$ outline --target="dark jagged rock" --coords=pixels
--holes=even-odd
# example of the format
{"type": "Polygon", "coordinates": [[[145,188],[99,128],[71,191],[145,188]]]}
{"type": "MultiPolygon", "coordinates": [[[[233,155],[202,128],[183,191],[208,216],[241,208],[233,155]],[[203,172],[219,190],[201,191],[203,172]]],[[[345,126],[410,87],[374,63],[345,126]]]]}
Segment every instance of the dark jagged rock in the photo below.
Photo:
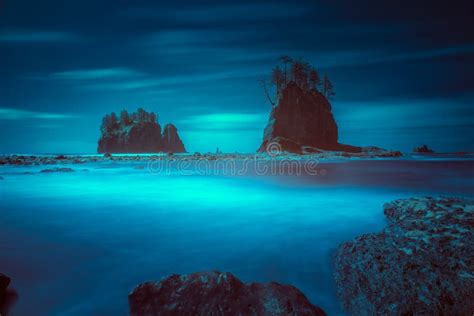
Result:
{"type": "Polygon", "coordinates": [[[384,205],[384,213],[390,224],[380,233],[363,235],[350,242],[342,244],[338,249],[335,256],[335,277],[339,295],[347,312],[356,315],[471,315],[474,310],[474,217],[474,201],[460,198],[414,198],[397,200],[384,205]]]}
{"type": "Polygon", "coordinates": [[[292,286],[279,284],[274,282],[265,284],[259,283],[253,283],[246,285],[230,273],[215,272],[190,273],[189,275],[173,275],[157,283],[144,283],[136,287],[129,296],[130,315],[134,316],[157,315],[325,315],[322,309],[311,304],[299,290],[292,286]]]}
{"type": "Polygon", "coordinates": [[[178,134],[177,128],[172,124],[168,124],[164,126],[163,135],[163,145],[164,151],[169,152],[178,153],[182,153],[186,152],[184,145],[180,138],[178,134]]]}
{"type": "Polygon", "coordinates": [[[1,273],[0,274],[0,294],[3,294],[4,292],[8,287],[11,281],[11,279],[7,276],[1,273]]]}
{"type": "Polygon", "coordinates": [[[74,170],[70,168],[55,168],[51,169],[44,169],[39,172],[44,173],[62,172],[66,172],[64,173],[70,172],[74,172],[74,170]]]}
{"type": "Polygon", "coordinates": [[[433,152],[435,151],[430,148],[425,144],[419,147],[414,148],[413,151],[413,152],[418,153],[435,153],[433,152]]]}
{"type": "Polygon", "coordinates": [[[8,315],[10,309],[13,304],[14,304],[18,297],[18,295],[16,291],[8,288],[10,284],[11,280],[9,277],[1,273],[0,274],[0,315],[8,315]]]}
{"type": "MultiPolygon", "coordinates": [[[[166,148],[174,148],[183,145],[181,141],[177,144],[166,142],[166,147],[161,131],[161,126],[156,120],[156,115],[153,113],[149,113],[139,108],[136,113],[129,114],[125,111],[121,111],[120,120],[115,113],[104,116],[101,128],[102,134],[98,144],[98,153],[150,153],[163,152],[169,150],[166,148]]],[[[174,128],[175,135],[170,134],[172,140],[179,139],[176,128],[174,128]]]]}

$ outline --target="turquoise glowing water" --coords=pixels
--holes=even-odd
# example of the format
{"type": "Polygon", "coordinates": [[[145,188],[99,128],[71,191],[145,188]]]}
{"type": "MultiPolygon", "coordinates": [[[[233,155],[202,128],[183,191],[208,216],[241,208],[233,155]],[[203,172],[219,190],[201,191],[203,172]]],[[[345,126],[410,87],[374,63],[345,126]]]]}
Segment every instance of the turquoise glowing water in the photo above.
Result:
{"type": "Polygon", "coordinates": [[[11,315],[127,315],[127,295],[136,284],[149,280],[156,280],[173,273],[187,273],[206,270],[230,271],[244,281],[275,281],[295,285],[315,304],[321,306],[330,315],[342,314],[336,297],[331,272],[331,256],[336,246],[363,233],[378,231],[385,225],[382,208],[383,203],[398,198],[420,195],[471,195],[474,190],[474,161],[443,161],[404,160],[400,161],[362,161],[322,164],[326,175],[308,176],[245,176],[235,177],[211,176],[155,175],[144,169],[133,169],[141,163],[101,163],[70,166],[77,172],[69,173],[37,173],[43,167],[0,167],[0,197],[1,201],[0,238],[0,271],[12,277],[12,285],[20,295],[11,315]]]}

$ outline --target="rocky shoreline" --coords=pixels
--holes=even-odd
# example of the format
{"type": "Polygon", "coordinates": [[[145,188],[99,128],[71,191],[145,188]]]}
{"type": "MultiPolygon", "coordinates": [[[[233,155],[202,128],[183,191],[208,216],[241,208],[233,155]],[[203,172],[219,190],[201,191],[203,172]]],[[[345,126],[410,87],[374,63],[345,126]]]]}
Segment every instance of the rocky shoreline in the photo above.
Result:
{"type": "Polygon", "coordinates": [[[80,164],[102,162],[106,161],[123,162],[134,162],[132,161],[145,162],[159,160],[210,160],[266,160],[271,159],[280,160],[289,159],[293,160],[316,159],[344,159],[357,158],[361,159],[384,158],[397,158],[402,157],[402,153],[398,151],[390,151],[377,148],[368,148],[359,153],[353,153],[333,151],[315,151],[304,154],[279,153],[273,154],[260,153],[256,154],[243,154],[237,153],[229,154],[221,153],[217,154],[207,153],[203,154],[199,153],[189,154],[169,154],[145,155],[141,154],[93,155],[28,155],[10,155],[0,156],[0,165],[45,165],[68,164],[80,164]]]}
{"type": "Polygon", "coordinates": [[[195,273],[187,275],[172,275],[156,283],[149,282],[138,285],[129,296],[130,315],[135,316],[158,315],[270,315],[280,316],[289,315],[325,316],[325,312],[320,308],[311,304],[305,296],[295,287],[274,282],[268,283],[257,283],[245,284],[230,273],[212,272],[195,273]]]}
{"type": "MultiPolygon", "coordinates": [[[[351,315],[469,315],[474,309],[474,207],[474,200],[450,197],[421,197],[395,200],[384,205],[384,213],[388,221],[388,226],[378,233],[365,234],[340,245],[334,255],[334,277],[339,298],[346,312],[351,315]]],[[[179,275],[172,275],[157,282],[145,282],[135,287],[128,297],[130,314],[134,316],[152,315],[326,315],[321,308],[310,303],[303,293],[291,285],[283,285],[275,282],[245,284],[230,273],[213,271],[179,275]]],[[[17,293],[7,288],[11,279],[0,273],[0,312],[6,314],[10,306],[17,298],[17,293]]]]}
{"type": "MultiPolygon", "coordinates": [[[[384,213],[390,223],[381,233],[361,235],[354,240],[340,245],[335,254],[334,267],[334,276],[339,297],[345,310],[352,315],[469,315],[474,309],[474,223],[474,201],[462,198],[437,197],[399,199],[384,205],[384,213]]],[[[136,287],[129,296],[130,315],[171,315],[175,314],[204,315],[237,314],[268,315],[325,315],[320,308],[312,305],[299,290],[293,287],[276,283],[246,285],[229,273],[204,272],[187,275],[173,275],[157,283],[146,282],[136,287]]]]}
{"type": "Polygon", "coordinates": [[[461,198],[433,198],[427,197],[396,200],[384,205],[384,213],[388,220],[388,226],[380,233],[363,235],[350,242],[341,245],[335,255],[335,278],[339,296],[345,309],[352,315],[470,315],[474,309],[474,229],[474,201],[461,198]]]}

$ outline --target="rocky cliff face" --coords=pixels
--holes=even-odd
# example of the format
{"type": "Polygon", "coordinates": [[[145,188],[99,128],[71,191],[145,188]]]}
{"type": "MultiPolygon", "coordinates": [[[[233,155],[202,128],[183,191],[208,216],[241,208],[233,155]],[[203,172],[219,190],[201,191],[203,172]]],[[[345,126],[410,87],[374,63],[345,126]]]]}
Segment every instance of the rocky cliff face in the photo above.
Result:
{"type": "Polygon", "coordinates": [[[325,96],[314,89],[303,89],[294,83],[290,83],[282,90],[277,104],[273,108],[267,125],[264,132],[263,141],[258,151],[263,152],[268,151],[270,144],[280,148],[284,151],[299,153],[303,152],[305,147],[309,147],[326,150],[337,150],[353,152],[360,152],[361,148],[357,147],[344,145],[338,143],[338,128],[333,116],[330,104],[325,96]]]}
{"type": "Polygon", "coordinates": [[[163,147],[166,152],[186,152],[184,145],[180,138],[178,134],[177,128],[172,124],[168,124],[164,126],[162,141],[163,139],[163,147]]]}
{"type": "Polygon", "coordinates": [[[102,123],[101,130],[102,135],[98,143],[98,153],[145,153],[168,152],[185,152],[184,146],[177,133],[177,129],[173,125],[168,124],[165,129],[166,136],[161,134],[161,126],[156,120],[156,115],[153,113],[148,113],[141,108],[135,113],[128,114],[125,110],[122,112],[119,119],[114,112],[105,116],[102,123]]]}
{"type": "Polygon", "coordinates": [[[425,198],[400,199],[384,205],[384,213],[388,220],[388,226],[380,233],[362,235],[353,241],[342,244],[337,250],[335,256],[335,277],[338,293],[346,310],[352,315],[470,315],[474,309],[474,225],[474,201],[461,198],[425,198]]]}
{"type": "Polygon", "coordinates": [[[195,273],[188,275],[173,275],[157,283],[147,282],[136,287],[129,296],[130,315],[134,316],[155,315],[267,315],[286,315],[325,315],[324,311],[318,307],[311,304],[299,290],[292,286],[279,284],[274,282],[265,284],[259,283],[245,284],[231,274],[214,271],[210,272],[195,273]]]}

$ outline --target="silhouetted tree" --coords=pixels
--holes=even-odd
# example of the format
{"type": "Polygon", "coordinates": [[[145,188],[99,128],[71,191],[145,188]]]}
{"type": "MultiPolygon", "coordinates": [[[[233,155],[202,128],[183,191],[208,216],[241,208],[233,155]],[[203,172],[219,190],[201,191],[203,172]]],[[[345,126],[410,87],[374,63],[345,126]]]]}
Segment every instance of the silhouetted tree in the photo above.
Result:
{"type": "Polygon", "coordinates": [[[111,115],[107,114],[103,117],[102,121],[101,128],[100,128],[102,133],[106,133],[108,130],[108,126],[110,118],[110,116],[111,115]]]}
{"type": "Polygon", "coordinates": [[[118,128],[119,124],[116,114],[113,112],[112,113],[105,116],[102,121],[101,130],[104,133],[110,132],[117,128],[118,128]]]}
{"type": "Polygon", "coordinates": [[[292,62],[291,58],[288,56],[283,56],[280,58],[284,65],[284,82],[285,86],[287,84],[289,80],[288,81],[287,64],[292,62]]]}
{"type": "Polygon", "coordinates": [[[275,67],[273,70],[271,79],[271,83],[275,85],[276,87],[276,91],[277,97],[279,97],[284,86],[285,81],[283,72],[282,71],[280,68],[281,67],[275,67]]]}
{"type": "Polygon", "coordinates": [[[138,122],[143,123],[148,121],[148,113],[142,108],[138,108],[137,111],[137,116],[138,122]]]}
{"type": "MultiPolygon", "coordinates": [[[[295,84],[304,91],[308,92],[315,91],[321,92],[328,99],[334,96],[333,86],[326,74],[322,80],[317,70],[308,63],[301,59],[299,60],[294,60],[287,56],[284,56],[280,58],[284,65],[284,69],[283,70],[278,66],[273,69],[270,82],[271,84],[276,86],[276,92],[277,98],[280,98],[284,90],[290,82],[291,83],[295,84]],[[287,66],[289,63],[291,68],[287,71],[287,66]]],[[[260,80],[266,97],[270,103],[274,106],[278,100],[273,101],[267,88],[265,80],[260,80]]]]}
{"type": "Polygon", "coordinates": [[[116,114],[113,112],[112,112],[109,117],[109,125],[112,129],[113,128],[117,127],[118,123],[118,119],[116,114]]]}
{"type": "Polygon", "coordinates": [[[315,68],[311,68],[309,72],[309,78],[310,86],[317,91],[319,91],[319,85],[321,84],[321,80],[317,71],[315,68]]]}
{"type": "Polygon", "coordinates": [[[327,75],[325,75],[323,79],[323,93],[328,99],[335,95],[335,93],[333,90],[333,86],[329,79],[327,75]]]}
{"type": "Polygon", "coordinates": [[[157,117],[155,113],[151,112],[149,115],[149,122],[154,123],[156,123],[157,117]]]}
{"type": "Polygon", "coordinates": [[[307,82],[307,79],[305,71],[305,66],[303,62],[299,61],[294,61],[292,65],[292,73],[294,82],[299,86],[299,87],[304,88],[307,82]]]}
{"type": "Polygon", "coordinates": [[[270,96],[266,85],[266,81],[264,80],[260,80],[260,82],[263,88],[264,92],[265,95],[272,106],[275,106],[275,103],[270,96]]]}
{"type": "Polygon", "coordinates": [[[132,121],[127,111],[125,110],[123,110],[120,114],[120,120],[121,124],[128,125],[132,123],[132,121]]]}

